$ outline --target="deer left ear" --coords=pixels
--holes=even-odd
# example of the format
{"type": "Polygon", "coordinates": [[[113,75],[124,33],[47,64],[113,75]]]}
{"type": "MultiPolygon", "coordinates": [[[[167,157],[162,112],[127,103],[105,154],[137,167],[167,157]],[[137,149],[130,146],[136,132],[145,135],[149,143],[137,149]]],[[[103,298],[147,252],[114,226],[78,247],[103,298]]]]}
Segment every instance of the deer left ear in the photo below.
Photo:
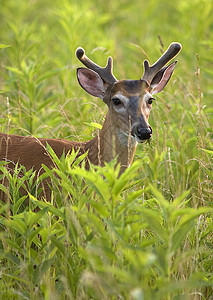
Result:
{"type": "Polygon", "coordinates": [[[169,80],[170,79],[174,69],[177,62],[178,61],[176,61],[171,64],[170,65],[163,68],[156,74],[152,81],[150,85],[150,93],[152,94],[156,94],[162,91],[167,84],[169,80]]]}

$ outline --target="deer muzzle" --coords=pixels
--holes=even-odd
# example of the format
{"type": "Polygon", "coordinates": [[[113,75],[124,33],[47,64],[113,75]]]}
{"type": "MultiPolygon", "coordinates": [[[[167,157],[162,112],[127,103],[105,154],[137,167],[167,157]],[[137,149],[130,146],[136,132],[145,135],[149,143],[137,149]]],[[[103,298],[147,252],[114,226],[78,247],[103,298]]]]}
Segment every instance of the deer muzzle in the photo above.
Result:
{"type": "Polygon", "coordinates": [[[138,125],[133,126],[132,131],[132,135],[136,137],[139,141],[140,142],[142,142],[149,139],[150,137],[151,139],[152,134],[152,130],[151,126],[148,125],[148,127],[144,127],[142,124],[138,124],[138,125]]]}

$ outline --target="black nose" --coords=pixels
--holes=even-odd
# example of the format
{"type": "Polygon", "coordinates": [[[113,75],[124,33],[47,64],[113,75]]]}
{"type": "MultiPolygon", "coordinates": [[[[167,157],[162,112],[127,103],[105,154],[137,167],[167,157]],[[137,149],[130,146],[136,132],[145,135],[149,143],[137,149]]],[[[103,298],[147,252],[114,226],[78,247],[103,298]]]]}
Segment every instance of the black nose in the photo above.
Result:
{"type": "Polygon", "coordinates": [[[146,128],[145,129],[142,125],[138,125],[136,129],[136,133],[137,137],[141,140],[146,140],[150,138],[152,134],[152,128],[150,126],[146,128]]]}

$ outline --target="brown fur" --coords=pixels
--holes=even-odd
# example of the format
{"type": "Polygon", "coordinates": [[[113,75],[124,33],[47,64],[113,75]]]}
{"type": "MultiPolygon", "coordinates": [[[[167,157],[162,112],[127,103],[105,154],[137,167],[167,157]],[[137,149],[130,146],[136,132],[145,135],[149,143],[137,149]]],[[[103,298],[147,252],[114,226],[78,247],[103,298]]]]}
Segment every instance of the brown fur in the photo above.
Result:
{"type": "MultiPolygon", "coordinates": [[[[108,119],[111,117],[107,117],[102,129],[95,138],[86,142],[76,142],[60,139],[39,139],[35,137],[27,136],[10,135],[2,133],[0,133],[0,159],[10,163],[7,166],[8,170],[13,171],[14,167],[17,163],[24,166],[28,170],[32,168],[37,171],[37,174],[42,174],[44,171],[41,164],[43,164],[50,168],[54,167],[54,163],[46,148],[47,144],[48,143],[59,158],[62,156],[63,152],[66,154],[74,148],[75,150],[79,149],[78,156],[88,151],[88,159],[92,164],[103,166],[104,162],[108,162],[118,155],[118,161],[120,162],[122,172],[132,161],[136,146],[128,150],[124,146],[119,143],[116,137],[116,133],[111,130],[114,127],[107,125],[113,121],[108,119]]],[[[47,180],[43,182],[43,195],[50,201],[50,192],[49,185],[51,181],[47,180]]],[[[8,185],[5,180],[3,185],[8,185]]],[[[0,198],[6,198],[2,194],[0,198]]],[[[88,163],[86,163],[86,167],[88,168],[88,163]]]]}

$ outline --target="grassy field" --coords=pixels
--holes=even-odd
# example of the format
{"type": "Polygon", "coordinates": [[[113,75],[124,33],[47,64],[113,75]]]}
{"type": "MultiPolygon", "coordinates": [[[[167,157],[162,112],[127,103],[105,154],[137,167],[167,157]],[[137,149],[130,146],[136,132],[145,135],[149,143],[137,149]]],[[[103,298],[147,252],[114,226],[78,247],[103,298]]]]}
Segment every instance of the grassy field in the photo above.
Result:
{"type": "Polygon", "coordinates": [[[154,103],[150,118],[153,134],[152,142],[138,146],[133,165],[119,178],[114,162],[104,167],[86,171],[82,168],[70,167],[75,155],[60,160],[52,155],[58,167],[57,171],[58,177],[53,176],[53,170],[46,170],[53,182],[53,199],[56,205],[36,199],[37,191],[33,182],[34,172],[18,168],[13,176],[6,172],[1,162],[0,169],[10,181],[10,205],[1,202],[0,211],[0,299],[131,299],[135,300],[170,299],[213,299],[213,273],[212,158],[213,68],[213,4],[211,0],[148,0],[127,1],[101,0],[0,0],[0,132],[83,141],[92,138],[98,130],[94,123],[102,124],[107,108],[101,100],[87,95],[79,86],[76,77],[76,68],[81,65],[74,55],[78,46],[85,48],[88,56],[103,67],[110,54],[114,59],[114,73],[118,79],[139,79],[143,72],[142,64],[144,59],[149,59],[152,64],[173,41],[181,42],[183,48],[177,59],[178,63],[170,82],[154,103]],[[25,206],[25,197],[21,196],[19,190],[20,185],[29,191],[29,205],[25,206]]]}

